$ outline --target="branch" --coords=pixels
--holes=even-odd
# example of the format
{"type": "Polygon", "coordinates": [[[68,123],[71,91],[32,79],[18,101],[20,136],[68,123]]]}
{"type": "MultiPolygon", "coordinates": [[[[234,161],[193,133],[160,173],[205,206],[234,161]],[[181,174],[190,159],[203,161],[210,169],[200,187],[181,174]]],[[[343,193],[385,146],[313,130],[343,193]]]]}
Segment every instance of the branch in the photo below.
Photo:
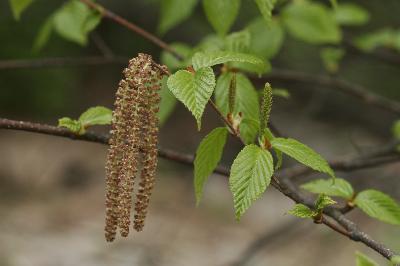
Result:
{"type": "Polygon", "coordinates": [[[105,7],[93,2],[90,0],[79,0],[85,4],[89,7],[100,12],[103,17],[107,18],[137,34],[150,41],[162,49],[169,52],[178,59],[182,59],[181,55],[180,55],[171,47],[166,43],[160,39],[156,36],[140,27],[133,23],[125,19],[105,8],[105,7]]]}
{"type": "MultiPolygon", "coordinates": [[[[108,144],[108,136],[89,132],[83,135],[77,135],[71,132],[67,129],[57,127],[43,124],[4,119],[0,119],[0,129],[9,129],[26,131],[50,135],[63,137],[75,140],[79,140],[99,143],[102,144],[108,144]]],[[[368,235],[360,230],[358,228],[355,224],[344,216],[339,209],[330,207],[326,209],[324,213],[332,218],[346,229],[345,231],[324,218],[323,223],[336,231],[337,231],[355,241],[361,242],[373,249],[388,259],[396,255],[393,251],[386,247],[382,244],[374,240],[368,235]]],[[[276,174],[280,179],[274,179],[272,185],[286,196],[288,197],[297,203],[301,203],[309,206],[313,206],[313,200],[302,195],[286,175],[286,177],[282,176],[283,170],[276,174]]],[[[193,156],[166,149],[159,148],[158,154],[160,157],[187,165],[192,166],[194,158],[193,156]]],[[[214,172],[227,177],[229,176],[229,171],[227,168],[219,166],[214,172]]]]}
{"type": "Polygon", "coordinates": [[[270,73],[266,75],[266,79],[297,82],[310,83],[321,86],[330,88],[334,90],[339,90],[343,92],[359,99],[366,103],[394,113],[396,114],[400,114],[400,103],[381,96],[371,92],[363,86],[356,84],[354,84],[344,80],[327,76],[317,75],[302,72],[280,69],[282,70],[274,70],[270,73]]]}

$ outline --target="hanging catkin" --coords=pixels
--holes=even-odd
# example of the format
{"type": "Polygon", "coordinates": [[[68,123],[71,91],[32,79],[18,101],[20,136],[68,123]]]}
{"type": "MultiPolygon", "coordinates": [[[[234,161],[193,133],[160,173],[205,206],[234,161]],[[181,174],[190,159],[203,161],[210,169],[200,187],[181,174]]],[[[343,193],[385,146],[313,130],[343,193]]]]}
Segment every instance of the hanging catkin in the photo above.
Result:
{"type": "Polygon", "coordinates": [[[136,194],[134,227],[138,232],[143,228],[152,188],[154,184],[157,161],[157,145],[158,123],[157,115],[160,98],[158,92],[161,86],[162,75],[167,72],[166,66],[155,65],[150,55],[141,54],[129,61],[129,66],[123,71],[124,79],[120,81],[116,96],[115,106],[113,117],[109,151],[106,166],[106,215],[105,236],[107,241],[114,241],[118,226],[123,237],[128,235],[131,222],[132,195],[134,191],[134,181],[140,167],[138,163],[142,163],[139,186],[136,194]]]}

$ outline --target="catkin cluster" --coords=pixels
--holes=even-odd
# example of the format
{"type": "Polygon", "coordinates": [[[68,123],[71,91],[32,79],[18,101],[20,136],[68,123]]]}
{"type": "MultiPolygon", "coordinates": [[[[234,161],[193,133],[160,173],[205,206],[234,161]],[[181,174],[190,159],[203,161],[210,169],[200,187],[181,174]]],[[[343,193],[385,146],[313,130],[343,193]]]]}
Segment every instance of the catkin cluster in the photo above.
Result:
{"type": "Polygon", "coordinates": [[[136,189],[133,226],[136,231],[142,231],[152,189],[154,184],[157,161],[157,145],[158,123],[157,115],[160,98],[158,92],[161,86],[162,75],[167,72],[166,67],[155,64],[150,55],[140,54],[135,58],[131,59],[127,68],[123,71],[124,77],[120,82],[117,92],[113,115],[110,143],[106,166],[106,215],[105,236],[107,241],[114,241],[118,227],[121,235],[125,237],[128,235],[131,222],[131,212],[136,176],[141,176],[136,189]]]}

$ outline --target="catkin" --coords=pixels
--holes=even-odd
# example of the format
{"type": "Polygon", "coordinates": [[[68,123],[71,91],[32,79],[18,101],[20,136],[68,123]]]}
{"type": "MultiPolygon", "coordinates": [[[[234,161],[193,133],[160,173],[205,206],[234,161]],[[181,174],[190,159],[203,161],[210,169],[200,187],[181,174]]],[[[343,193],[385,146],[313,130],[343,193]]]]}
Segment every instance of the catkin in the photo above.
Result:
{"type": "Polygon", "coordinates": [[[115,107],[113,113],[112,127],[106,167],[106,215],[105,236],[107,241],[114,241],[118,227],[122,236],[126,237],[130,232],[132,200],[134,190],[135,178],[141,165],[140,180],[135,201],[134,228],[140,232],[143,228],[152,188],[154,184],[157,161],[157,146],[158,124],[157,113],[160,99],[158,92],[161,86],[162,75],[167,72],[166,66],[155,65],[150,55],[141,54],[129,61],[129,66],[123,71],[124,79],[120,81],[116,96],[115,107]]]}

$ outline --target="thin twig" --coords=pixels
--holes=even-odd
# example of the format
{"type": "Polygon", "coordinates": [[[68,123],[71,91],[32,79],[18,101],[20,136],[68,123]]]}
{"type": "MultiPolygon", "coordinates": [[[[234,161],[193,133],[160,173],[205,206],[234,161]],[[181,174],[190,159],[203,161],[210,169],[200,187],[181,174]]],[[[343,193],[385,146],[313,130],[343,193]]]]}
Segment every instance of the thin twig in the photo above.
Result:
{"type": "Polygon", "coordinates": [[[160,39],[156,36],[140,27],[133,23],[123,18],[102,6],[89,0],[79,0],[85,4],[89,7],[101,13],[103,17],[105,17],[132,31],[134,32],[158,46],[162,49],[169,52],[178,59],[182,59],[181,55],[180,55],[171,47],[166,43],[160,39]]]}

